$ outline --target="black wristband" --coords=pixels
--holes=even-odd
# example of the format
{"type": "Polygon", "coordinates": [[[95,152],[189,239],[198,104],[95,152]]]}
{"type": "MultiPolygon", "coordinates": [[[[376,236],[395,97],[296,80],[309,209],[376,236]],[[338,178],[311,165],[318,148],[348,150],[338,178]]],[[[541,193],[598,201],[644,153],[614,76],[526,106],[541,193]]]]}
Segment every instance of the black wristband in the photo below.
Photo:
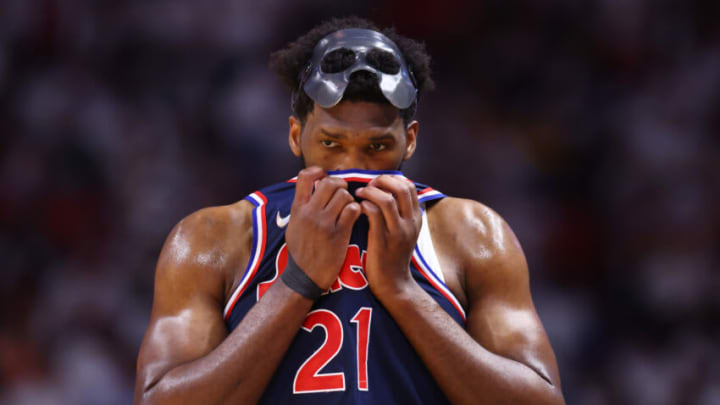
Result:
{"type": "Polygon", "coordinates": [[[311,300],[315,301],[322,295],[323,291],[319,286],[316,285],[294,261],[291,255],[288,252],[288,258],[286,267],[281,276],[282,280],[286,286],[303,296],[311,300]]]}

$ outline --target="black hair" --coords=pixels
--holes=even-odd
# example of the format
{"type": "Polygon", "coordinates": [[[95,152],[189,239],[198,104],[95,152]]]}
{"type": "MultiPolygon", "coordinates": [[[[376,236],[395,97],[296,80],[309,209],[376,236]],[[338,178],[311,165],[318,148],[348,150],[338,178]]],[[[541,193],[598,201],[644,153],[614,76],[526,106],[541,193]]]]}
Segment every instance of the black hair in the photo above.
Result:
{"type": "MultiPolygon", "coordinates": [[[[309,63],[316,45],[322,38],[336,31],[348,28],[370,29],[380,32],[392,40],[397,45],[413,75],[419,98],[421,94],[434,88],[434,83],[431,77],[430,58],[423,43],[401,36],[392,28],[381,29],[368,20],[353,16],[344,18],[335,18],[319,24],[284,48],[270,55],[270,66],[293,92],[292,109],[297,118],[304,124],[307,116],[313,109],[314,101],[300,88],[300,73],[309,63]]],[[[380,90],[377,76],[367,71],[357,71],[350,76],[350,80],[341,100],[364,101],[382,103],[389,103],[380,90]]],[[[323,70],[327,72],[341,71],[347,68],[351,54],[338,50],[327,55],[323,60],[323,70]]],[[[382,52],[375,54],[371,51],[367,56],[373,65],[385,72],[397,72],[399,66],[396,60],[382,52]]],[[[399,111],[406,125],[413,119],[417,108],[417,99],[412,105],[399,111]]]]}

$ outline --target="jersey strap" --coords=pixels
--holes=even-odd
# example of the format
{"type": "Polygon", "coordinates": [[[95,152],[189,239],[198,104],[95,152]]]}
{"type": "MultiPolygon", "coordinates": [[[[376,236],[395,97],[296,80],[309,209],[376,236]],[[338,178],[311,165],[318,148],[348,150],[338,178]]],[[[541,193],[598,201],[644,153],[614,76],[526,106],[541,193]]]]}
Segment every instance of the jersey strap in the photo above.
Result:
{"type": "Polygon", "coordinates": [[[249,284],[249,281],[254,277],[257,272],[265,252],[267,230],[266,211],[266,207],[268,200],[262,192],[258,191],[251,194],[245,198],[255,206],[252,213],[253,230],[251,256],[240,283],[226,304],[223,314],[226,320],[238,299],[243,293],[249,284]]]}

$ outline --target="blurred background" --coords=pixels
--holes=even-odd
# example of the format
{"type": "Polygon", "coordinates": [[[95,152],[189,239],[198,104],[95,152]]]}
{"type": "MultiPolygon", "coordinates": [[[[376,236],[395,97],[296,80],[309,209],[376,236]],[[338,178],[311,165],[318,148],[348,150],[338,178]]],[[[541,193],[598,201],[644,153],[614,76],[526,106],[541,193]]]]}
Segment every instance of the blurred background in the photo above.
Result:
{"type": "Polygon", "coordinates": [[[720,86],[720,2],[713,0],[470,1],[368,1],[347,5],[333,0],[195,1],[0,0],[0,404],[131,404],[136,356],[150,314],[155,261],[167,233],[181,218],[204,206],[230,204],[260,187],[294,176],[300,167],[286,145],[289,94],[267,68],[268,54],[331,16],[360,15],[427,43],[438,89],[421,100],[419,150],[404,173],[448,194],[478,200],[496,209],[516,231],[529,260],[534,300],[557,354],[568,404],[720,404],[720,86]]]}

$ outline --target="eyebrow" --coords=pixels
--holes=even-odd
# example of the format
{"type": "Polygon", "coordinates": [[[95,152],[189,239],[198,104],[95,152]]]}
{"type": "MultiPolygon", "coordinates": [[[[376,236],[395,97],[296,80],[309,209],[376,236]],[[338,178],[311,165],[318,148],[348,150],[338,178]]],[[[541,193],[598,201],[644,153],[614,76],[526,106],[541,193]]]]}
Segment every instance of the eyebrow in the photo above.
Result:
{"type": "MultiPolygon", "coordinates": [[[[346,139],[349,137],[345,134],[339,133],[333,133],[328,131],[324,129],[319,130],[326,136],[333,139],[346,139]]],[[[388,133],[380,135],[372,136],[369,139],[374,142],[377,141],[391,140],[395,140],[394,136],[388,133]]]]}
{"type": "Polygon", "coordinates": [[[335,139],[346,139],[348,135],[342,134],[330,133],[324,129],[319,130],[326,136],[335,139]]]}
{"type": "Polygon", "coordinates": [[[382,135],[374,136],[370,137],[370,140],[373,141],[395,140],[395,138],[393,135],[389,134],[384,134],[382,135]]]}

